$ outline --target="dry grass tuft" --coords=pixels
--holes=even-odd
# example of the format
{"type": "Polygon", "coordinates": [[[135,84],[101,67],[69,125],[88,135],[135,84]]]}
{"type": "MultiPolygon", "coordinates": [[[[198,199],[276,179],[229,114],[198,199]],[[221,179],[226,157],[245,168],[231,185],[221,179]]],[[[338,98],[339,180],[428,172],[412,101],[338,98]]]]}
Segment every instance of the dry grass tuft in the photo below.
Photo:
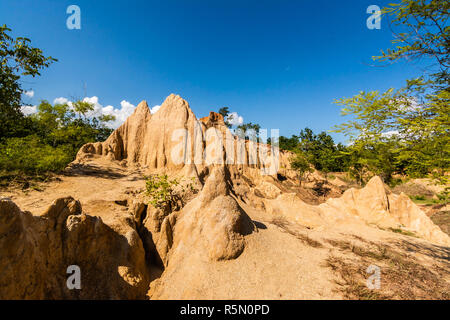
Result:
{"type": "Polygon", "coordinates": [[[272,219],[270,223],[271,223],[277,226],[286,232],[292,235],[303,242],[304,243],[312,247],[317,248],[322,248],[324,247],[322,243],[309,237],[309,235],[301,232],[292,228],[292,224],[283,217],[279,216],[272,219]]]}
{"type": "Polygon", "coordinates": [[[339,286],[341,291],[347,299],[433,299],[444,300],[450,299],[450,284],[444,279],[450,277],[450,270],[437,266],[427,268],[404,253],[398,251],[391,247],[370,242],[367,247],[358,246],[347,241],[337,240],[327,240],[328,243],[344,252],[353,254],[353,259],[331,256],[326,261],[326,266],[330,268],[338,274],[340,279],[336,282],[339,286]],[[378,290],[372,290],[366,287],[366,280],[371,275],[365,272],[369,265],[376,265],[380,267],[381,271],[381,288],[378,290]]]}

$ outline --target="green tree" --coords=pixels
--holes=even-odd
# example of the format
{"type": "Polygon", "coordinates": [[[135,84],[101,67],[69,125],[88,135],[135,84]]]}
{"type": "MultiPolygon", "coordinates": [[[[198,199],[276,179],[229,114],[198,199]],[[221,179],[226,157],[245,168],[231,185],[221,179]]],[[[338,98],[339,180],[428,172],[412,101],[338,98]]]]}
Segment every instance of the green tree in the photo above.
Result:
{"type": "Polygon", "coordinates": [[[57,59],[50,57],[45,57],[41,49],[32,47],[29,39],[23,37],[19,37],[15,39],[9,34],[12,31],[5,25],[0,26],[0,58],[1,62],[0,75],[0,140],[10,137],[19,136],[24,136],[32,132],[31,122],[22,114],[21,109],[22,95],[24,91],[20,82],[21,77],[29,76],[34,77],[40,75],[40,70],[47,67],[57,59]]]}
{"type": "Polygon", "coordinates": [[[450,27],[448,23],[450,5],[450,1],[434,0],[403,0],[398,3],[390,4],[382,10],[382,14],[387,18],[391,18],[392,29],[400,29],[401,32],[396,32],[394,41],[392,40],[394,47],[381,52],[381,56],[376,56],[372,58],[375,60],[394,62],[401,59],[416,60],[424,58],[430,60],[430,64],[431,74],[436,84],[448,89],[450,60],[450,27]]]}
{"type": "Polygon", "coordinates": [[[249,122],[250,123],[245,123],[240,125],[237,127],[238,133],[238,135],[241,135],[245,137],[245,139],[251,139],[255,141],[257,140],[261,128],[260,125],[249,122]]]}
{"type": "Polygon", "coordinates": [[[71,154],[73,157],[83,144],[90,142],[103,141],[111,134],[112,130],[107,127],[107,123],[114,120],[114,116],[96,116],[90,115],[94,109],[93,105],[84,101],[77,101],[72,104],[72,107],[67,104],[58,104],[52,105],[46,101],[42,101],[38,107],[38,112],[30,117],[33,119],[34,126],[37,128],[37,135],[41,137],[42,141],[50,146],[55,147],[62,145],[70,146],[71,154]]]}
{"type": "Polygon", "coordinates": [[[232,127],[232,124],[229,122],[233,119],[233,115],[230,115],[229,108],[227,107],[223,107],[219,109],[218,113],[222,115],[224,119],[224,121],[227,127],[230,128],[232,127]]]}
{"type": "Polygon", "coordinates": [[[306,128],[301,131],[299,136],[300,140],[299,147],[307,157],[309,162],[318,170],[322,171],[326,176],[328,172],[334,172],[345,171],[347,167],[346,158],[342,152],[346,148],[341,144],[336,144],[331,136],[325,132],[322,132],[316,135],[310,128],[306,128]]]}
{"type": "MultiPolygon", "coordinates": [[[[406,173],[415,176],[421,176],[436,170],[442,175],[449,169],[450,161],[450,93],[445,90],[432,93],[427,93],[424,89],[422,80],[407,81],[407,86],[399,90],[390,89],[382,94],[376,91],[368,92],[362,92],[351,98],[337,99],[336,103],[343,106],[340,113],[345,116],[352,116],[351,120],[335,127],[335,132],[342,132],[348,136],[355,146],[361,145],[370,146],[380,158],[383,154],[390,159],[395,156],[396,169],[383,170],[385,179],[389,181],[388,172],[406,173]],[[393,148],[388,153],[387,147],[393,148]],[[392,135],[397,138],[394,143],[392,135]]],[[[375,173],[385,165],[380,161],[378,166],[371,166],[375,173]]]]}
{"type": "Polygon", "coordinates": [[[313,170],[305,155],[301,150],[297,149],[296,148],[295,153],[295,154],[292,158],[290,164],[291,164],[291,168],[297,171],[298,176],[299,178],[299,182],[300,186],[301,186],[304,175],[309,172],[312,172],[313,170]]]}

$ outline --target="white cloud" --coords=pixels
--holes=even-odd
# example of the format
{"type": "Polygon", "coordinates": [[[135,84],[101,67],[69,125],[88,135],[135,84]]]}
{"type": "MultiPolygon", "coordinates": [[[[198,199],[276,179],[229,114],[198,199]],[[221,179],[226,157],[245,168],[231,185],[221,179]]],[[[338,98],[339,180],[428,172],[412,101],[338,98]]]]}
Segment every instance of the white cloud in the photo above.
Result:
{"type": "Polygon", "coordinates": [[[238,115],[237,112],[231,112],[227,117],[225,120],[227,120],[230,124],[234,126],[238,126],[242,124],[243,124],[243,117],[238,115]]]}
{"type": "Polygon", "coordinates": [[[63,97],[58,97],[60,98],[55,98],[53,102],[53,104],[68,104],[70,108],[71,107],[73,106],[72,101],[69,101],[67,98],[63,97]]]}
{"type": "Polygon", "coordinates": [[[55,104],[64,104],[68,102],[69,101],[68,99],[63,97],[58,97],[60,98],[55,98],[53,102],[55,104]]]}
{"type": "Polygon", "coordinates": [[[150,109],[151,114],[153,114],[157,112],[160,108],[162,106],[158,105],[156,105],[151,108],[150,109]]]}
{"type": "Polygon", "coordinates": [[[100,104],[97,96],[87,97],[82,100],[88,102],[94,105],[94,111],[87,115],[90,116],[111,115],[115,117],[115,120],[107,124],[108,127],[115,129],[121,125],[135,110],[136,106],[125,100],[122,100],[120,104],[122,108],[114,108],[114,106],[108,105],[104,107],[100,104]]]}
{"type": "Polygon", "coordinates": [[[37,112],[37,106],[22,106],[21,109],[22,113],[26,116],[33,114],[37,112]]]}
{"type": "Polygon", "coordinates": [[[32,90],[28,91],[25,91],[24,93],[27,97],[32,98],[34,95],[34,91],[32,90]]]}
{"type": "MultiPolygon", "coordinates": [[[[88,113],[87,116],[90,117],[104,115],[111,115],[115,117],[115,120],[108,123],[107,122],[107,126],[114,129],[118,128],[129,116],[133,113],[136,106],[125,100],[122,100],[120,104],[120,108],[116,108],[110,105],[104,106],[99,102],[99,99],[96,95],[91,97],[85,97],[82,101],[91,103],[95,109],[93,111],[88,113]]],[[[64,97],[60,97],[53,100],[54,104],[62,104],[66,103],[72,107],[72,102],[64,97]]]]}
{"type": "MultiPolygon", "coordinates": [[[[113,115],[115,118],[115,120],[108,123],[107,126],[114,129],[118,128],[135,110],[136,106],[125,100],[120,101],[120,108],[116,108],[111,105],[104,106],[99,102],[99,98],[96,96],[91,97],[85,97],[83,101],[91,103],[94,107],[93,111],[88,113],[87,116],[90,117],[104,115],[113,115]]],[[[53,104],[68,104],[71,108],[74,103],[67,98],[63,97],[58,97],[53,100],[53,104]]],[[[37,106],[28,107],[30,106],[22,106],[22,112],[27,115],[37,112],[37,106]]],[[[149,109],[152,114],[158,111],[161,105],[156,105],[149,109]]]]}

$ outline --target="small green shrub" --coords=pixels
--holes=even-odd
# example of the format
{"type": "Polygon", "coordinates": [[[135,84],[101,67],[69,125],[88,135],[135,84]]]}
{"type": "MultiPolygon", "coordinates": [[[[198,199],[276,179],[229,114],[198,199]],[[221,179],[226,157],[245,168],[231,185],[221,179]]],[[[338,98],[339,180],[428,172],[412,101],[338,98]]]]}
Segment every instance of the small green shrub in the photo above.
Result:
{"type": "Polygon", "coordinates": [[[395,187],[404,183],[403,179],[399,178],[395,178],[393,177],[389,183],[389,185],[391,188],[395,188],[395,187]]]}
{"type": "Polygon", "coordinates": [[[157,208],[174,210],[179,208],[182,202],[184,197],[188,190],[194,193],[195,189],[193,183],[194,178],[191,178],[192,182],[185,184],[181,183],[183,182],[176,179],[169,179],[168,175],[164,174],[165,175],[152,175],[144,177],[146,182],[145,193],[150,198],[148,203],[157,208]],[[180,186],[177,191],[177,186],[180,186]]]}
{"type": "Polygon", "coordinates": [[[444,191],[443,191],[437,195],[438,199],[443,203],[448,203],[449,201],[449,199],[450,187],[446,187],[444,191]]]}
{"type": "Polygon", "coordinates": [[[388,229],[392,232],[401,234],[413,237],[417,237],[417,235],[413,232],[405,230],[398,228],[390,228],[388,229]]]}
{"type": "Polygon", "coordinates": [[[146,183],[146,188],[145,192],[150,198],[149,203],[158,208],[162,208],[168,205],[172,206],[177,200],[177,196],[174,189],[180,183],[175,179],[169,180],[168,175],[151,175],[145,177],[146,183]]]}

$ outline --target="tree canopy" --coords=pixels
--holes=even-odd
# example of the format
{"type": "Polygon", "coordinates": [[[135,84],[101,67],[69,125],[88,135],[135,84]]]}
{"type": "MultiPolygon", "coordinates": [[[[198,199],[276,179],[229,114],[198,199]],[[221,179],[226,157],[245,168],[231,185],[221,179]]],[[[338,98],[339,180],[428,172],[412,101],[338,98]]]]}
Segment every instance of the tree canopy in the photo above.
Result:
{"type": "Polygon", "coordinates": [[[42,50],[38,48],[32,47],[30,39],[22,37],[13,38],[10,34],[11,30],[5,25],[0,26],[0,58],[1,62],[0,75],[0,140],[8,137],[23,136],[31,132],[30,123],[24,116],[21,111],[23,89],[20,81],[22,77],[30,76],[32,77],[39,76],[41,70],[47,67],[57,59],[44,56],[42,50]]]}

